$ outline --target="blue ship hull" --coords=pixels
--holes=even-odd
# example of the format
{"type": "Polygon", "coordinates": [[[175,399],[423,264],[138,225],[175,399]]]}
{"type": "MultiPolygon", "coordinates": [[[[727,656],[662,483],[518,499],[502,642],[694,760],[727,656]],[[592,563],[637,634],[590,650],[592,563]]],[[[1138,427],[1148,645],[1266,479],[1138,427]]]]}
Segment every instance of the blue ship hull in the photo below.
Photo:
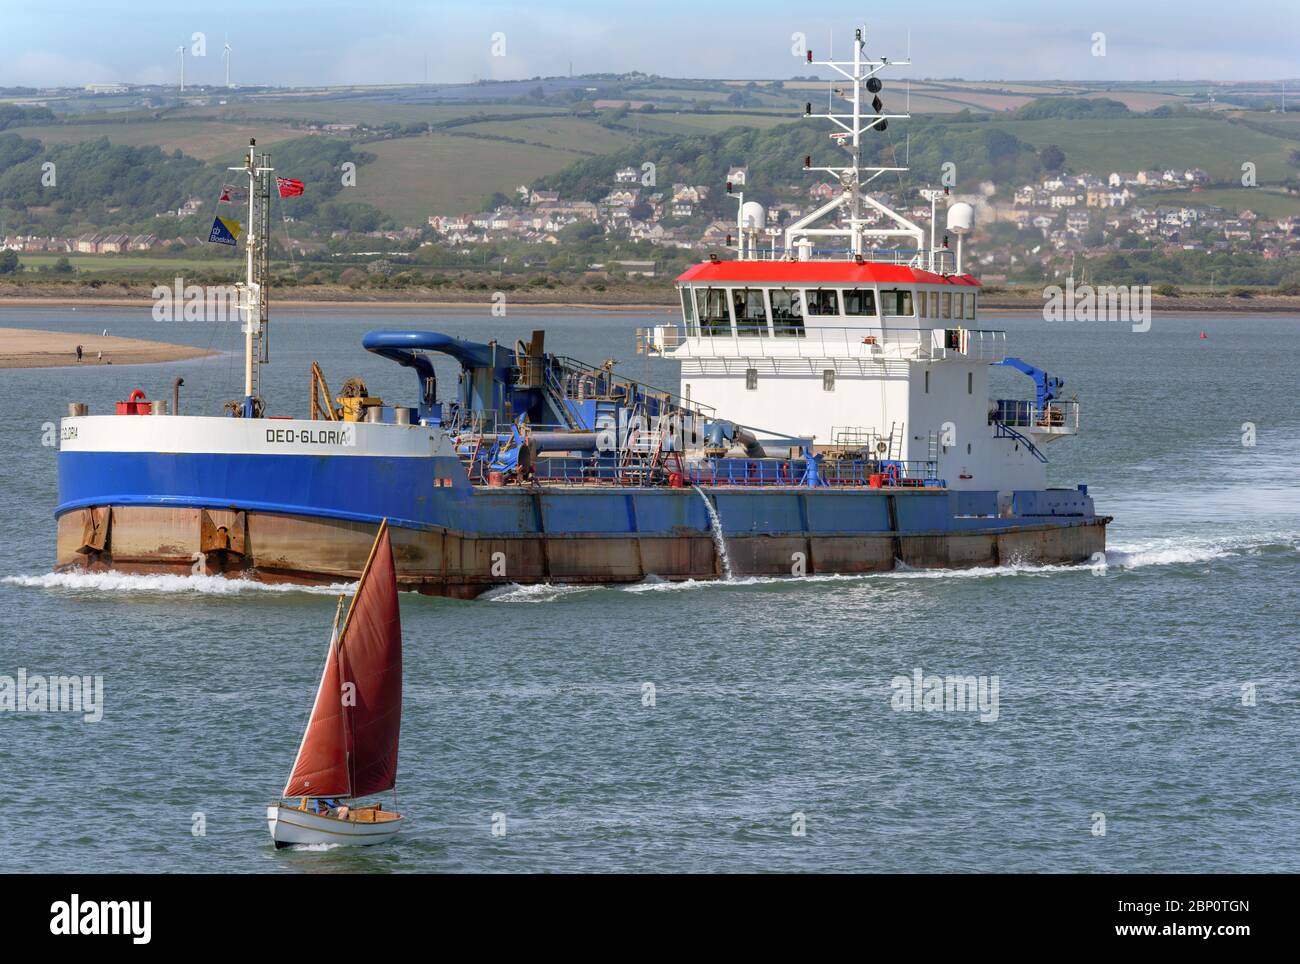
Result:
{"type": "Polygon", "coordinates": [[[1085,562],[1104,549],[1106,517],[1095,514],[1090,496],[1073,489],[1016,492],[1000,509],[998,492],[913,488],[733,486],[669,487],[549,485],[473,486],[455,457],[412,458],[367,456],[67,451],[60,452],[59,566],[143,572],[224,572],[275,581],[330,583],[356,578],[379,520],[390,519],[403,588],[468,598],[496,585],[537,582],[625,582],[657,577],[670,580],[722,578],[728,565],[734,576],[790,576],[887,570],[901,564],[920,568],[992,565],[1013,561],[1053,563],[1085,562]],[[704,495],[714,507],[728,560],[722,560],[704,495]]]}

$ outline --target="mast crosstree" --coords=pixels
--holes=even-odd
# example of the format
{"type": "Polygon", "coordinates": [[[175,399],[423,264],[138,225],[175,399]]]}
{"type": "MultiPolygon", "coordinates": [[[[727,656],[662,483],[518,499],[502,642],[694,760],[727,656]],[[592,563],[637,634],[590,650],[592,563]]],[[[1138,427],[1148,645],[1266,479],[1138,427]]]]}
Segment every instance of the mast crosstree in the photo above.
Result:
{"type": "Polygon", "coordinates": [[[887,67],[910,66],[910,59],[890,61],[885,58],[871,59],[865,55],[865,27],[855,29],[852,59],[816,61],[808,50],[808,64],[826,67],[841,75],[848,84],[836,87],[837,81],[831,81],[831,99],[826,113],[814,113],[811,101],[806,105],[805,116],[828,120],[839,129],[830,136],[850,154],[850,164],[841,166],[813,166],[811,156],[805,160],[805,170],[823,172],[836,178],[843,189],[835,198],[791,224],[785,231],[785,246],[788,253],[796,253],[800,260],[811,259],[814,237],[848,237],[850,257],[864,256],[864,238],[906,237],[915,240],[918,262],[924,262],[925,233],[919,226],[862,190],[882,174],[907,172],[908,167],[862,165],[863,135],[870,131],[885,131],[889,120],[909,120],[910,113],[895,114],[883,113],[884,106],[879,96],[883,86],[879,76],[887,67]],[[893,222],[891,227],[874,227],[874,220],[866,219],[864,206],[872,208],[893,222]],[[836,211],[840,211],[840,225],[833,227],[811,227],[817,222],[836,211]],[[834,98],[837,94],[851,104],[851,113],[834,112],[834,98]],[[864,95],[872,99],[864,103],[864,95]]]}

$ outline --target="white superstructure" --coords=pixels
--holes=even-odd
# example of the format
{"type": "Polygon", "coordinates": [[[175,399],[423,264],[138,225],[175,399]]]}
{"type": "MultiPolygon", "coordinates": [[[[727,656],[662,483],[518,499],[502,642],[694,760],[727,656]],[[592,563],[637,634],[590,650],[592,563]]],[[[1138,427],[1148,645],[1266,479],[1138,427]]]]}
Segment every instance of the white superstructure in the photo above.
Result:
{"type": "Polygon", "coordinates": [[[714,256],[678,278],[682,321],[644,332],[644,349],[681,362],[681,394],[750,428],[771,447],[803,438],[830,456],[867,452],[873,457],[902,462],[913,476],[944,479],[952,488],[1012,490],[1046,487],[1044,443],[1077,430],[1077,403],[1058,400],[1045,374],[1012,358],[1011,363],[1041,383],[1036,401],[989,400],[989,368],[1007,358],[1005,332],[979,327],[979,281],[961,269],[961,243],[973,226],[974,209],[963,201],[938,210],[947,190],[922,192],[933,210],[928,247],[926,231],[862,189],[877,177],[906,167],[861,167],[863,138],[908,115],[884,113],[879,75],[885,67],[905,64],[865,56],[864,30],[857,30],[852,61],[814,61],[839,73],[833,92],[851,105],[849,113],[805,114],[829,119],[836,128],[831,138],[851,155],[847,165],[816,167],[808,157],[804,167],[834,176],[843,188],[836,197],[785,229],[783,249],[759,245],[754,224],[762,206],[738,197],[738,258],[726,261],[714,256]],[[817,249],[818,242],[846,238],[847,249],[817,249]],[[868,244],[903,240],[913,247],[881,249],[868,244]],[[933,221],[946,214],[946,233],[939,242],[933,221]]]}

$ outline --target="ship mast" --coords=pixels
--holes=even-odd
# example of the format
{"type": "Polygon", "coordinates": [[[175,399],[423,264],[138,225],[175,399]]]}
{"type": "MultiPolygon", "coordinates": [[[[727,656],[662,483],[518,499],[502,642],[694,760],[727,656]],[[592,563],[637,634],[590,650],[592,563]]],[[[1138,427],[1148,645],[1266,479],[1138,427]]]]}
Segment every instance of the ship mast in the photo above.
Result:
{"type": "Polygon", "coordinates": [[[922,258],[924,250],[924,231],[915,224],[863,191],[863,187],[885,173],[906,172],[908,167],[862,166],[862,137],[868,130],[884,131],[888,121],[910,119],[910,114],[882,114],[883,105],[878,95],[883,86],[878,76],[887,66],[910,66],[910,59],[892,62],[884,58],[873,60],[865,55],[864,26],[855,30],[852,61],[815,61],[811,50],[807,52],[808,63],[833,69],[852,85],[851,96],[841,87],[838,92],[832,81],[831,102],[826,113],[813,114],[811,101],[806,105],[805,116],[828,120],[840,129],[830,136],[848,151],[852,162],[846,166],[813,166],[809,157],[805,162],[805,170],[825,172],[835,177],[843,189],[837,197],[789,226],[785,231],[787,252],[793,251],[801,241],[804,246],[804,258],[814,236],[836,236],[849,238],[849,257],[864,255],[864,237],[906,237],[915,239],[918,259],[922,258]],[[894,223],[894,227],[872,228],[864,215],[864,205],[875,209],[894,223]],[[842,210],[840,227],[814,228],[809,226],[837,210],[842,210]],[[852,113],[834,113],[833,98],[836,92],[847,98],[852,106],[852,113]],[[863,92],[871,95],[870,105],[864,104],[863,92]],[[863,111],[869,105],[872,113],[863,111]]]}
{"type": "Polygon", "coordinates": [[[245,249],[246,259],[246,278],[237,287],[241,290],[240,307],[244,322],[245,348],[245,379],[241,413],[243,417],[259,417],[263,404],[260,395],[260,365],[269,361],[269,343],[268,338],[269,316],[266,284],[269,262],[270,192],[270,176],[274,169],[269,166],[269,155],[256,153],[256,140],[251,137],[244,166],[229,168],[233,171],[244,171],[248,180],[248,219],[245,249]]]}

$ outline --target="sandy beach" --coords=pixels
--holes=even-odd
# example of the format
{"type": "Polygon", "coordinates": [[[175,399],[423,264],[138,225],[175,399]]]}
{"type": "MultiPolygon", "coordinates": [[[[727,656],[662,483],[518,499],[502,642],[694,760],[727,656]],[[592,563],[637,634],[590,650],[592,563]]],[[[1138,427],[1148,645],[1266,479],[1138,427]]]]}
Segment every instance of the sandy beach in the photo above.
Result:
{"type": "Polygon", "coordinates": [[[125,365],[155,363],[190,359],[218,354],[198,348],[130,338],[26,329],[0,328],[0,368],[38,368],[102,364],[125,365]],[[79,343],[83,348],[82,362],[77,362],[76,349],[79,343]]]}

